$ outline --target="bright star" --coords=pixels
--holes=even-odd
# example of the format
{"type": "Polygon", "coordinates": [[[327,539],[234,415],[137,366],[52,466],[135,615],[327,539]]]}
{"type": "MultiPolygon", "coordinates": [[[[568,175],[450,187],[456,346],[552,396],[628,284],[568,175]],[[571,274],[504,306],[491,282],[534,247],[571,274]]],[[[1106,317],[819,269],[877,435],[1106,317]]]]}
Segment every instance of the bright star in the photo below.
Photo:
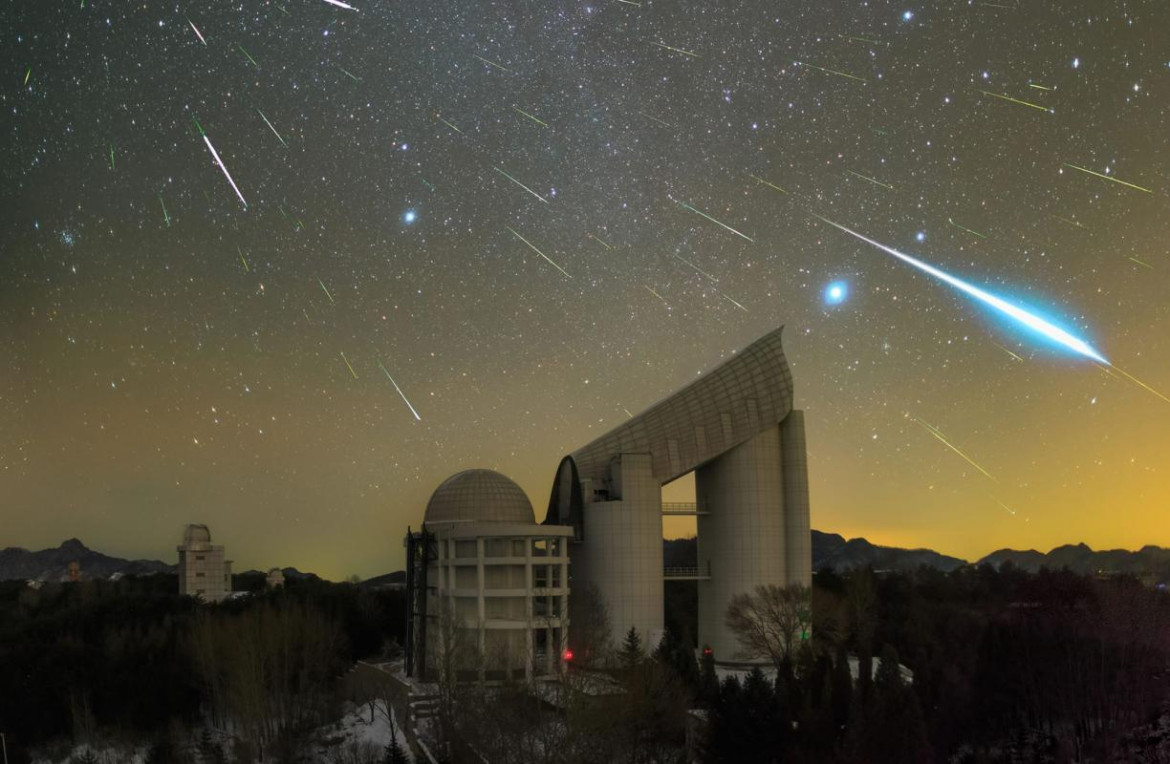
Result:
{"type": "Polygon", "coordinates": [[[829,284],[824,291],[824,299],[827,304],[832,305],[838,305],[844,302],[848,295],[848,285],[842,281],[837,281],[829,284]]]}
{"type": "Polygon", "coordinates": [[[415,222],[417,218],[417,213],[413,210],[409,210],[404,213],[403,218],[404,222],[409,225],[415,222]]]}
{"type": "Polygon", "coordinates": [[[914,14],[911,10],[907,10],[902,13],[902,17],[903,21],[908,21],[913,20],[914,14]]]}
{"type": "Polygon", "coordinates": [[[915,234],[915,240],[918,242],[922,242],[925,240],[926,236],[925,232],[920,231],[915,234]]]}

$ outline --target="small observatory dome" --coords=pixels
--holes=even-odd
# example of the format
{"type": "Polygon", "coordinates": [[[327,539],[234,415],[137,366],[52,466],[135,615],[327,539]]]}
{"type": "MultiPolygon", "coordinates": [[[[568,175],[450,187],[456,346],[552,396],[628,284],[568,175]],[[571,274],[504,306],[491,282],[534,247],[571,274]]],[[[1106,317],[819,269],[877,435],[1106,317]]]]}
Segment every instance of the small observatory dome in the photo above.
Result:
{"type": "Polygon", "coordinates": [[[495,471],[484,469],[472,469],[455,474],[443,482],[433,493],[427,505],[424,517],[424,525],[433,525],[443,523],[494,523],[535,524],[535,516],[531,503],[521,488],[509,478],[495,471]]]}
{"type": "Polygon", "coordinates": [[[211,540],[210,532],[208,526],[201,524],[190,524],[185,528],[183,545],[190,548],[210,546],[211,540]]]}

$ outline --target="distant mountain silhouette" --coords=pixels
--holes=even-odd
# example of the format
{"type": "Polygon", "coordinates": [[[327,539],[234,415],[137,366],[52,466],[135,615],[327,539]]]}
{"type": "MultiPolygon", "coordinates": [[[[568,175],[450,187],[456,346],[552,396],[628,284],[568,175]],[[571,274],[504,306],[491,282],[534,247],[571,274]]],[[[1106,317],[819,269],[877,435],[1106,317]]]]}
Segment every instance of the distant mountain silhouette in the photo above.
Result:
{"type": "Polygon", "coordinates": [[[1137,575],[1152,575],[1170,579],[1170,549],[1149,545],[1137,551],[1120,549],[1095,551],[1085,544],[1058,546],[1046,554],[1033,550],[1020,551],[1008,549],[998,550],[979,560],[979,564],[987,564],[997,568],[1008,562],[1023,570],[1034,572],[1043,567],[1055,569],[1065,568],[1078,573],[1125,573],[1137,575]]]}
{"type": "Polygon", "coordinates": [[[406,572],[403,570],[393,572],[373,577],[362,581],[360,585],[365,588],[377,588],[392,585],[404,585],[406,580],[406,572]]]}
{"type": "Polygon", "coordinates": [[[156,560],[129,560],[108,556],[87,548],[79,539],[71,538],[58,547],[34,552],[18,547],[10,547],[0,551],[0,580],[28,580],[57,581],[68,580],[68,564],[75,561],[79,563],[82,580],[110,578],[113,574],[130,575],[140,575],[175,572],[176,567],[156,560]]]}
{"type": "MultiPolygon", "coordinates": [[[[839,572],[843,572],[870,565],[876,570],[913,570],[922,565],[945,571],[950,571],[968,564],[965,560],[948,556],[926,549],[906,549],[874,545],[864,538],[846,539],[840,535],[811,530],[813,570],[827,567],[839,572]]],[[[669,567],[696,566],[697,554],[696,538],[664,540],[664,566],[669,567]]]]}

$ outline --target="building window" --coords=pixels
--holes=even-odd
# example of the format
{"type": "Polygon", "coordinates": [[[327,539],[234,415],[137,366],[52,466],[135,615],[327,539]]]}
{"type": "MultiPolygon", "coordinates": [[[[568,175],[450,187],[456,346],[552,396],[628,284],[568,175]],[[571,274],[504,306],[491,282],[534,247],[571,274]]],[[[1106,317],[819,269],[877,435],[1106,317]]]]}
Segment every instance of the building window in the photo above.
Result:
{"type": "Polygon", "coordinates": [[[548,540],[549,551],[549,555],[555,557],[561,557],[561,546],[562,540],[559,538],[553,538],[548,540]]]}
{"type": "Polygon", "coordinates": [[[508,539],[498,539],[492,538],[490,539],[485,539],[484,545],[485,549],[485,557],[490,558],[500,558],[509,556],[510,546],[508,539]]]}
{"type": "Polygon", "coordinates": [[[545,565],[536,565],[532,567],[533,573],[533,588],[545,588],[549,586],[549,566],[545,565]]]}
{"type": "Polygon", "coordinates": [[[205,576],[205,572],[199,571],[195,573],[195,576],[201,578],[205,576]]]}
{"type": "Polygon", "coordinates": [[[525,557],[525,539],[514,539],[511,541],[512,549],[512,556],[521,558],[525,557]]]}
{"type": "Polygon", "coordinates": [[[541,557],[545,557],[549,555],[549,546],[548,539],[534,539],[532,543],[532,552],[533,556],[541,557]]]}
{"type": "Polygon", "coordinates": [[[455,558],[475,558],[477,555],[477,542],[474,540],[460,540],[455,542],[455,558]]]}
{"type": "Polygon", "coordinates": [[[551,587],[558,588],[562,586],[561,579],[561,565],[553,565],[551,568],[551,587]]]}
{"type": "Polygon", "coordinates": [[[202,561],[206,558],[205,557],[204,555],[196,555],[195,558],[196,561],[202,561]]]}

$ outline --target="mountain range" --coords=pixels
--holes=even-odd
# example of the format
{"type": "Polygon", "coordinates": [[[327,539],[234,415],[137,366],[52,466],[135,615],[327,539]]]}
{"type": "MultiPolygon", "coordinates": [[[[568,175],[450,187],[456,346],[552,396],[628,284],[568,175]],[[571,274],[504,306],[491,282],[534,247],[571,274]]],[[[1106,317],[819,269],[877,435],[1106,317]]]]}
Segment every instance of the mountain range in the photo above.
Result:
{"type": "MultiPolygon", "coordinates": [[[[12,546],[0,551],[0,580],[21,580],[62,581],[68,579],[68,564],[74,561],[79,562],[82,579],[108,578],[113,575],[147,575],[155,573],[175,573],[177,566],[156,560],[128,560],[109,556],[87,548],[79,539],[71,538],[56,548],[34,551],[12,546]]],[[[1170,549],[1148,545],[1137,551],[1119,549],[1096,551],[1083,544],[1058,546],[1047,553],[1031,550],[1000,549],[976,561],[976,565],[986,564],[998,568],[1007,563],[1032,573],[1046,566],[1052,569],[1067,568],[1078,573],[1124,573],[1170,580],[1170,549]]],[[[844,572],[868,565],[877,570],[912,570],[924,565],[942,571],[951,571],[972,563],[928,549],[909,549],[876,545],[863,538],[846,539],[842,535],[811,530],[813,570],[827,568],[844,572]]],[[[668,567],[693,567],[697,560],[697,543],[695,538],[664,540],[664,564],[668,567]]],[[[364,586],[377,586],[404,582],[404,573],[399,571],[365,580],[364,586]]],[[[286,578],[317,578],[313,573],[303,573],[292,567],[283,569],[286,578]]],[[[265,575],[259,571],[249,571],[236,576],[265,575]]]]}

